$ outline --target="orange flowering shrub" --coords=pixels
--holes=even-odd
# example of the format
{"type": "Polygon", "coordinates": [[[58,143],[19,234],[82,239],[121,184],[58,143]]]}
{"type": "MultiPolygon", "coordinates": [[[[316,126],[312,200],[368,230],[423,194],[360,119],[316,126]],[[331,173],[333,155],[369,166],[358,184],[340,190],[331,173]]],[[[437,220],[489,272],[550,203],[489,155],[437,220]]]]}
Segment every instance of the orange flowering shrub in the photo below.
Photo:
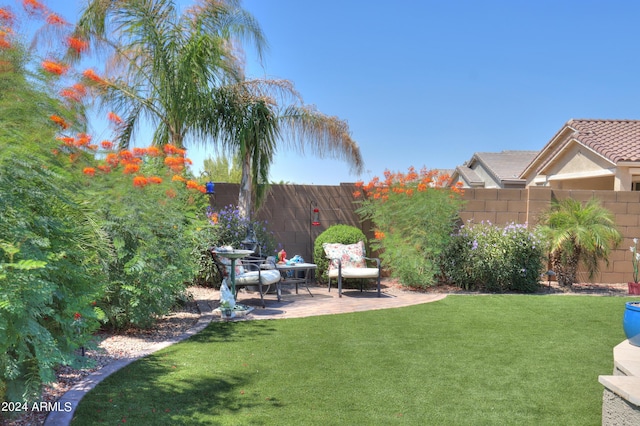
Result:
{"type": "Polygon", "coordinates": [[[58,75],[62,75],[66,73],[69,68],[68,66],[58,62],[50,60],[46,60],[41,63],[42,68],[46,71],[50,73],[58,75]]]}
{"type": "Polygon", "coordinates": [[[461,203],[462,189],[458,186],[448,187],[449,176],[437,171],[424,168],[418,171],[411,166],[406,173],[385,171],[383,180],[376,176],[369,183],[357,182],[353,196],[361,203],[357,211],[360,216],[373,222],[375,239],[372,243],[372,247],[378,250],[384,266],[405,285],[414,286],[428,286],[434,284],[436,276],[439,272],[439,256],[446,246],[453,231],[461,203]]]}

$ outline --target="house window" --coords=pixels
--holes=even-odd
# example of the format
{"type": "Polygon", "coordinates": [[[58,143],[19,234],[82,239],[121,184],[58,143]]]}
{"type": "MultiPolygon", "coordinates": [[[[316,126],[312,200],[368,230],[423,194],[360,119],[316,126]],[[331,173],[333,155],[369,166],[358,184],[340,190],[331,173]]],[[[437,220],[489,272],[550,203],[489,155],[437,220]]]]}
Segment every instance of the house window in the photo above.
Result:
{"type": "Polygon", "coordinates": [[[640,191],[640,181],[635,181],[637,182],[632,182],[632,191],[640,191]]]}

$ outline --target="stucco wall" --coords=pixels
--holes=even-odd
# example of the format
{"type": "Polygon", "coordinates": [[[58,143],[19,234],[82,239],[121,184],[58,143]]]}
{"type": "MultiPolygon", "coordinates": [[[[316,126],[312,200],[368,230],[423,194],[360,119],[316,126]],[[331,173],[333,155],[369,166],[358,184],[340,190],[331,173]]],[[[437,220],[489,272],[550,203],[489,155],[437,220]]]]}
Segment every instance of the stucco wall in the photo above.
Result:
{"type": "MultiPolygon", "coordinates": [[[[632,270],[630,246],[634,237],[640,238],[640,192],[617,191],[558,190],[547,187],[530,187],[523,189],[465,189],[463,197],[466,203],[460,214],[462,220],[485,221],[501,225],[513,222],[535,226],[538,222],[540,213],[549,207],[552,199],[563,199],[569,197],[584,201],[594,196],[615,214],[616,223],[624,238],[619,248],[612,253],[609,265],[602,264],[600,273],[594,278],[594,282],[611,283],[623,283],[632,280],[632,270]]],[[[355,189],[355,184],[345,183],[337,186],[299,185],[273,185],[264,205],[258,212],[256,218],[269,221],[269,227],[275,234],[276,239],[285,249],[289,255],[300,254],[307,260],[311,260],[311,246],[316,236],[332,224],[341,223],[360,227],[370,238],[372,225],[361,223],[354,211],[356,206],[352,194],[355,189]],[[315,204],[319,209],[321,226],[311,227],[311,213],[315,204]]],[[[216,201],[218,206],[237,204],[238,184],[216,184],[216,201]]],[[[589,281],[583,272],[580,276],[580,281],[589,281]]]]}

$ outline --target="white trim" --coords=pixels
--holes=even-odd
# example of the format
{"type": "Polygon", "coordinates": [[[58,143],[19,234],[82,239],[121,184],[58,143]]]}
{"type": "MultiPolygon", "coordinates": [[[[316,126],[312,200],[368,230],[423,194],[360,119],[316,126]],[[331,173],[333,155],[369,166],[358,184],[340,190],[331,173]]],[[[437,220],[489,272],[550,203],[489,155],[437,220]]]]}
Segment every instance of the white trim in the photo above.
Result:
{"type": "Polygon", "coordinates": [[[597,177],[615,176],[615,169],[603,169],[598,171],[580,172],[559,174],[548,176],[547,179],[549,181],[554,181],[576,179],[583,179],[597,177]]]}

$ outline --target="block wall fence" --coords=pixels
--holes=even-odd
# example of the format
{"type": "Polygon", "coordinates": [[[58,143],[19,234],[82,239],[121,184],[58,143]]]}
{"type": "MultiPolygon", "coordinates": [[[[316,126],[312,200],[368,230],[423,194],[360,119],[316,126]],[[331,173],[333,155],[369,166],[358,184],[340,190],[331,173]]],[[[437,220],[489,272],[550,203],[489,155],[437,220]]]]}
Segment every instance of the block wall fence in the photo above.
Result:
{"type": "MultiPolygon", "coordinates": [[[[623,236],[623,241],[610,256],[609,265],[601,264],[600,273],[591,281],[603,283],[625,283],[633,279],[630,247],[634,237],[640,238],[640,191],[616,191],[556,190],[550,188],[532,187],[524,189],[465,189],[464,196],[465,204],[460,214],[461,220],[474,222],[489,221],[494,224],[503,225],[511,222],[535,226],[539,220],[540,213],[548,208],[553,200],[561,200],[569,197],[582,201],[595,197],[600,200],[603,206],[613,212],[619,230],[623,236]]],[[[360,227],[368,238],[372,238],[372,223],[362,223],[355,211],[357,205],[352,194],[356,188],[353,183],[343,183],[337,186],[307,185],[272,185],[265,202],[259,211],[254,215],[256,219],[267,221],[269,229],[273,232],[277,242],[285,249],[289,257],[299,253],[306,261],[311,261],[313,242],[319,234],[333,224],[345,224],[360,227]],[[317,207],[319,211],[320,226],[312,226],[312,210],[317,207]]],[[[216,206],[237,205],[239,184],[216,183],[216,206]]],[[[581,272],[579,277],[582,282],[590,281],[586,273],[581,272]]]]}

